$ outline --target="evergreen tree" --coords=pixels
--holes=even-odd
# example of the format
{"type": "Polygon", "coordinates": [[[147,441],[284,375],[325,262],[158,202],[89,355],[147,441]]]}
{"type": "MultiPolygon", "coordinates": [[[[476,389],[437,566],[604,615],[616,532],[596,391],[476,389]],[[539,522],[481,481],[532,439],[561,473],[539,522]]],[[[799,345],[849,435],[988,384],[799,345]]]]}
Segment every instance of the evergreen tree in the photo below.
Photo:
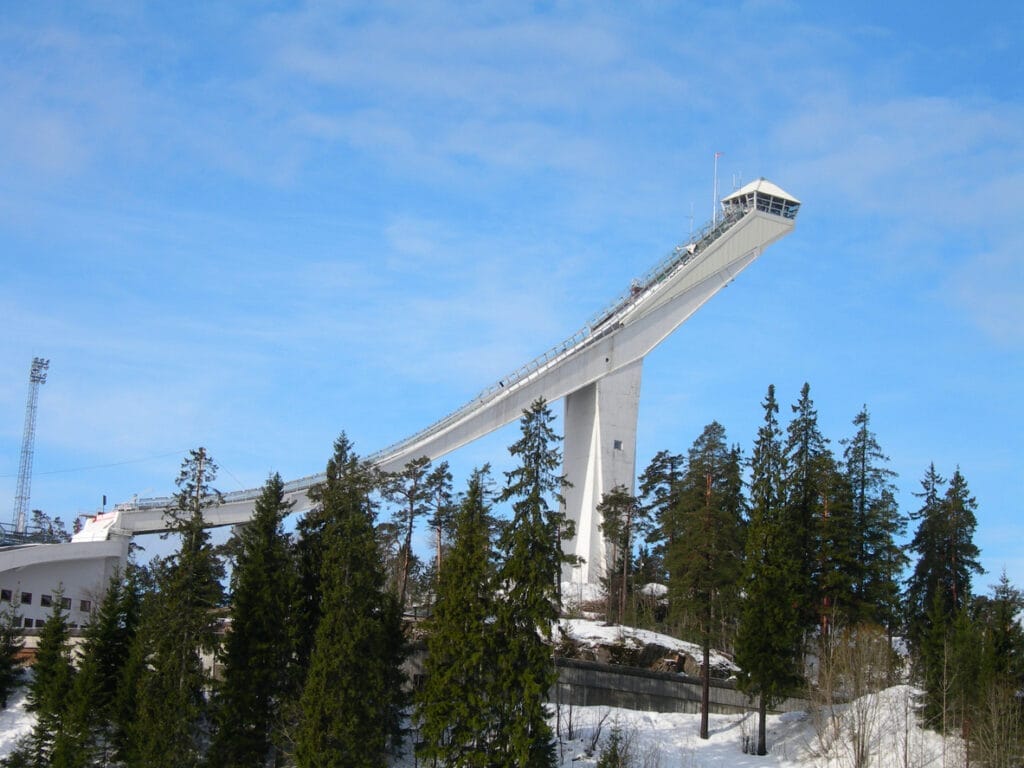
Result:
{"type": "MultiPolygon", "coordinates": [[[[666,553],[680,536],[679,522],[675,513],[678,507],[678,495],[685,465],[683,456],[662,450],[655,455],[639,478],[639,496],[645,524],[646,542],[653,544],[652,559],[664,566],[666,553]]],[[[659,582],[666,582],[668,575],[663,567],[659,582]]]]}
{"type": "Polygon", "coordinates": [[[980,551],[972,541],[977,524],[976,513],[977,503],[968,488],[966,480],[961,473],[958,466],[951,478],[944,500],[945,515],[948,523],[949,590],[954,607],[969,605],[972,593],[972,575],[985,573],[979,562],[980,551]]]}
{"type": "Polygon", "coordinates": [[[741,669],[740,686],[746,693],[759,697],[759,714],[757,755],[766,755],[766,709],[790,693],[800,684],[801,614],[799,605],[800,587],[798,576],[800,557],[796,536],[786,513],[786,466],[777,415],[778,409],[773,386],[769,386],[763,406],[765,415],[750,459],[750,521],[747,535],[745,576],[743,582],[744,604],[737,641],[736,658],[741,669]]]}
{"type": "Polygon", "coordinates": [[[0,709],[6,709],[9,696],[20,682],[22,675],[22,671],[18,656],[23,646],[23,640],[21,632],[21,617],[12,601],[5,604],[0,603],[0,709]]]}
{"type": "Polygon", "coordinates": [[[818,426],[817,414],[810,396],[810,386],[806,382],[802,387],[798,403],[792,407],[793,417],[788,426],[785,447],[787,470],[785,481],[787,492],[787,514],[795,532],[799,564],[798,576],[803,625],[807,630],[820,622],[822,599],[819,583],[822,572],[820,558],[823,549],[821,539],[831,483],[830,473],[834,466],[834,460],[828,447],[828,440],[822,435],[818,426]]]}
{"type": "Polygon", "coordinates": [[[492,593],[495,564],[491,541],[491,523],[488,500],[489,467],[473,472],[466,492],[456,513],[453,545],[438,578],[437,598],[432,616],[427,625],[427,655],[425,663],[425,682],[416,699],[416,718],[419,724],[421,745],[419,753],[423,760],[439,762],[443,765],[485,768],[490,765],[495,718],[493,648],[494,597],[492,593]]]}
{"type": "Polygon", "coordinates": [[[223,643],[223,679],[218,690],[216,717],[217,729],[211,746],[209,763],[219,766],[261,766],[278,764],[280,757],[280,727],[283,705],[296,688],[294,663],[294,609],[297,597],[297,577],[288,539],[281,523],[292,505],[284,501],[284,483],[277,473],[267,480],[255,505],[253,519],[240,530],[240,548],[232,576],[230,629],[223,643]]]}
{"type": "Polygon", "coordinates": [[[411,460],[400,472],[387,475],[383,481],[384,496],[397,505],[394,520],[401,536],[399,555],[401,561],[396,588],[400,606],[405,608],[413,559],[412,541],[416,519],[426,514],[429,509],[431,491],[429,479],[432,464],[426,456],[411,460]]]}
{"type": "Polygon", "coordinates": [[[369,494],[374,486],[373,470],[354,454],[344,434],[335,444],[335,452],[327,467],[326,480],[316,492],[322,519],[320,574],[323,601],[309,668],[299,703],[300,713],[295,749],[296,763],[302,768],[334,766],[379,766],[385,764],[387,752],[399,736],[403,676],[400,667],[406,651],[400,609],[395,595],[387,590],[374,530],[375,510],[369,494]]]}
{"type": "Polygon", "coordinates": [[[439,574],[442,564],[443,550],[449,535],[457,511],[452,499],[452,475],[447,461],[442,461],[431,472],[427,479],[427,483],[429,491],[428,505],[432,514],[429,520],[429,524],[434,532],[435,548],[435,574],[439,574]]]}
{"type": "Polygon", "coordinates": [[[894,472],[884,465],[890,460],[882,451],[870,426],[870,417],[865,405],[852,422],[857,429],[851,439],[844,441],[844,463],[850,490],[856,538],[859,548],[857,559],[861,571],[854,583],[854,596],[859,606],[860,620],[876,623],[886,628],[891,636],[899,617],[899,583],[908,559],[895,541],[906,532],[906,520],[899,512],[895,499],[894,472]]]}
{"type": "Polygon", "coordinates": [[[35,714],[36,719],[29,734],[20,741],[13,752],[4,761],[3,766],[25,766],[36,768],[65,765],[61,755],[66,755],[69,736],[66,725],[67,703],[74,681],[74,671],[69,643],[70,632],[64,607],[62,589],[57,589],[53,596],[51,611],[40,634],[35,660],[32,666],[33,675],[28,687],[27,709],[35,714]]]}
{"type": "Polygon", "coordinates": [[[600,520],[599,527],[609,545],[605,580],[609,598],[608,621],[625,622],[627,599],[629,591],[629,570],[632,560],[633,544],[639,528],[643,525],[642,511],[639,507],[637,498],[628,492],[625,486],[619,485],[604,494],[596,509],[600,520]]]}
{"type": "Polygon", "coordinates": [[[207,694],[210,681],[201,659],[201,653],[213,654],[217,646],[215,610],[222,602],[221,580],[223,571],[204,525],[203,510],[220,502],[220,495],[212,486],[218,468],[203,449],[189,451],[176,481],[175,507],[167,513],[168,527],[180,540],[179,550],[160,571],[157,593],[152,596],[143,632],[146,666],[140,677],[136,705],[136,720],[131,726],[131,756],[134,763],[159,768],[182,768],[198,765],[203,753],[209,724],[207,694]]]}
{"type": "Polygon", "coordinates": [[[667,554],[672,577],[669,586],[670,609],[675,616],[685,613],[693,623],[703,654],[700,738],[708,739],[708,728],[711,643],[722,636],[718,629],[724,624],[734,622],[744,547],[744,506],[739,449],[727,447],[725,429],[716,421],[706,426],[689,451],[686,471],[681,485],[677,513],[680,517],[682,535],[667,554]]]}
{"type": "Polygon", "coordinates": [[[495,752],[499,765],[529,768],[552,765],[555,756],[546,703],[550,687],[556,678],[549,642],[553,623],[558,619],[559,581],[563,557],[559,540],[565,516],[558,511],[566,481],[558,472],[562,459],[551,423],[554,418],[543,399],[534,402],[521,419],[521,437],[509,450],[520,464],[506,475],[506,486],[499,500],[512,502],[513,520],[501,535],[500,550],[502,557],[498,579],[499,588],[504,597],[496,612],[496,636],[502,641],[494,656],[498,669],[496,697],[502,697],[503,706],[496,724],[495,752]]]}
{"type": "Polygon", "coordinates": [[[332,508],[325,503],[325,494],[338,488],[345,487],[368,498],[379,487],[381,480],[376,468],[360,461],[354,453],[352,444],[344,431],[334,443],[334,454],[328,463],[325,482],[310,490],[308,495],[313,504],[312,508],[300,518],[296,526],[298,537],[296,548],[299,578],[299,601],[296,624],[300,629],[297,640],[297,673],[300,680],[304,679],[309,666],[317,630],[323,611],[323,562],[327,546],[325,536],[331,520],[332,508]]]}
{"type": "Polygon", "coordinates": [[[619,725],[615,723],[612,728],[607,741],[603,747],[596,763],[596,768],[628,768],[631,764],[628,745],[619,725]]]}
{"type": "Polygon", "coordinates": [[[909,548],[918,555],[913,573],[908,580],[905,601],[908,620],[908,633],[913,645],[919,646],[930,628],[929,619],[938,592],[942,616],[951,615],[953,610],[947,591],[940,586],[941,575],[945,569],[944,562],[945,541],[942,498],[942,489],[946,481],[941,477],[932,462],[921,482],[922,490],[914,495],[921,499],[922,505],[918,511],[911,514],[911,519],[919,522],[909,548]]]}
{"type": "Polygon", "coordinates": [[[1024,683],[1024,629],[1017,617],[1024,611],[1024,594],[1011,584],[1004,570],[998,583],[991,586],[992,596],[979,598],[975,610],[985,635],[985,653],[988,676],[1017,689],[1024,683]]]}
{"type": "Polygon", "coordinates": [[[66,766],[106,765],[112,760],[117,749],[116,728],[116,705],[120,675],[138,627],[140,612],[140,596],[134,563],[129,563],[125,577],[118,570],[112,576],[98,608],[86,626],[77,673],[69,698],[66,719],[67,738],[59,761],[66,766]]]}
{"type": "Polygon", "coordinates": [[[976,503],[968,491],[966,481],[957,469],[944,494],[941,489],[945,483],[932,463],[922,480],[922,491],[916,495],[922,499],[922,507],[913,517],[920,522],[909,548],[919,555],[913,573],[908,581],[906,598],[911,642],[916,645],[931,630],[930,621],[936,617],[941,618],[943,627],[949,627],[958,612],[971,603],[971,574],[983,572],[978,560],[980,553],[973,541],[976,503]],[[940,609],[931,610],[937,602],[940,609]]]}
{"type": "Polygon", "coordinates": [[[820,638],[823,643],[836,624],[846,627],[855,627],[858,622],[859,611],[855,585],[859,582],[861,566],[857,559],[859,552],[858,536],[854,518],[850,487],[845,474],[829,452],[821,456],[822,469],[820,478],[822,483],[820,516],[815,525],[818,549],[814,586],[819,596],[816,601],[819,617],[820,638]]]}

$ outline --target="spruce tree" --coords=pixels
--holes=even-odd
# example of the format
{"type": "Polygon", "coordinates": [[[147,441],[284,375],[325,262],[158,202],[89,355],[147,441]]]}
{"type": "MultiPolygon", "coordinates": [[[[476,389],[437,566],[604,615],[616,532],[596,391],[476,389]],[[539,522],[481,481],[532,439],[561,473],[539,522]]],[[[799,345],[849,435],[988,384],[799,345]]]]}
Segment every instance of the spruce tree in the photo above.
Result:
{"type": "Polygon", "coordinates": [[[125,577],[118,570],[113,574],[101,601],[86,627],[84,641],[80,648],[78,670],[69,698],[66,719],[67,739],[59,762],[67,766],[106,765],[113,759],[117,749],[116,728],[117,719],[116,704],[120,677],[138,626],[140,614],[140,595],[134,574],[138,567],[129,562],[125,577]]]}
{"type": "Polygon", "coordinates": [[[759,699],[757,755],[766,755],[766,709],[791,693],[800,683],[801,622],[799,569],[800,555],[796,537],[786,513],[786,466],[777,415],[778,409],[773,386],[769,386],[763,406],[765,415],[750,460],[750,520],[747,535],[745,572],[743,581],[744,599],[741,622],[737,639],[736,660],[741,668],[740,685],[743,690],[759,699]]]}
{"type": "Polygon", "coordinates": [[[1024,594],[1012,585],[1004,569],[997,584],[991,586],[991,595],[979,599],[975,608],[985,635],[985,654],[989,677],[1018,690],[1024,682],[1024,629],[1017,618],[1024,610],[1024,594]]]}
{"type": "Polygon", "coordinates": [[[938,593],[943,616],[952,615],[953,607],[949,601],[949,594],[941,586],[942,573],[945,569],[945,541],[942,508],[942,489],[946,481],[941,477],[932,462],[921,481],[922,490],[915,494],[921,501],[921,507],[909,517],[919,522],[909,548],[918,555],[913,572],[908,580],[905,599],[909,638],[915,647],[919,646],[930,628],[929,618],[938,593]]]}
{"type": "Polygon", "coordinates": [[[700,738],[708,739],[711,642],[721,638],[721,625],[734,622],[744,547],[744,507],[739,450],[727,447],[725,429],[716,421],[706,426],[689,451],[686,471],[681,485],[677,512],[681,521],[681,536],[667,554],[672,577],[669,586],[670,611],[677,618],[685,614],[692,623],[703,654],[700,738]]]}
{"type": "Polygon", "coordinates": [[[854,595],[859,607],[859,620],[875,623],[885,627],[891,637],[899,618],[900,581],[908,559],[896,540],[905,533],[906,522],[895,501],[894,472],[886,466],[889,459],[880,448],[875,435],[870,429],[870,416],[865,405],[853,420],[856,430],[853,437],[844,441],[844,464],[850,491],[858,553],[859,572],[854,582],[854,595]]]}
{"type": "Polygon", "coordinates": [[[787,470],[785,479],[787,514],[795,532],[799,563],[798,576],[803,626],[808,630],[820,622],[822,599],[820,588],[822,542],[820,538],[826,513],[832,471],[834,460],[828,447],[828,442],[818,427],[817,414],[810,396],[810,386],[807,382],[802,387],[798,403],[792,407],[793,417],[788,426],[785,447],[787,470]]]}
{"type": "Polygon", "coordinates": [[[850,487],[845,473],[829,452],[822,456],[820,516],[815,525],[818,550],[814,586],[818,596],[816,600],[821,641],[825,641],[836,624],[851,628],[857,624],[860,612],[856,592],[860,572],[858,535],[854,518],[850,487]]]}
{"type": "Polygon", "coordinates": [[[492,591],[495,565],[491,537],[492,522],[489,509],[489,467],[473,473],[455,516],[453,543],[438,578],[437,595],[433,613],[427,624],[427,654],[425,662],[425,683],[416,698],[416,716],[421,746],[418,751],[423,760],[448,765],[485,768],[491,764],[495,720],[493,638],[495,601],[492,591]]]}
{"type": "Polygon", "coordinates": [[[520,424],[521,438],[508,449],[519,465],[506,474],[506,485],[499,500],[511,503],[513,519],[501,536],[498,586],[503,598],[496,611],[496,634],[501,642],[494,655],[498,673],[495,697],[505,697],[496,726],[495,751],[498,765],[531,768],[553,765],[555,754],[546,701],[556,677],[550,646],[552,626],[559,616],[559,582],[563,557],[559,541],[565,517],[559,510],[566,481],[559,473],[561,458],[552,424],[553,416],[542,398],[525,411],[520,424]]]}
{"type": "Polygon", "coordinates": [[[57,589],[53,596],[51,611],[40,634],[35,660],[32,666],[33,675],[28,687],[27,709],[35,714],[36,719],[29,734],[17,746],[4,762],[5,766],[25,766],[36,768],[65,765],[62,755],[67,755],[69,736],[67,725],[68,698],[74,683],[74,674],[69,643],[70,632],[64,607],[62,589],[57,589]]]}
{"type": "Polygon", "coordinates": [[[281,523],[292,505],[284,501],[284,483],[277,473],[267,480],[256,503],[252,520],[241,529],[238,556],[232,575],[230,629],[223,643],[223,678],[217,690],[215,720],[217,727],[210,750],[209,763],[219,766],[251,766],[276,765],[280,760],[282,707],[296,689],[294,661],[295,635],[293,630],[297,595],[297,576],[288,538],[281,523]]]}
{"type": "Polygon", "coordinates": [[[175,507],[167,513],[168,528],[180,538],[179,550],[160,571],[157,593],[153,595],[142,632],[147,645],[145,656],[147,663],[140,677],[137,698],[136,722],[131,725],[131,754],[135,762],[156,768],[186,768],[200,763],[208,736],[209,716],[207,695],[211,680],[201,658],[201,653],[212,654],[217,646],[215,609],[221,605],[223,570],[204,526],[203,510],[220,501],[220,494],[212,488],[218,468],[202,447],[191,451],[184,461],[176,482],[175,507]]]}
{"type": "Polygon", "coordinates": [[[978,560],[980,553],[973,540],[976,523],[976,503],[968,491],[966,482],[957,468],[947,490],[941,491],[946,483],[931,464],[922,481],[922,491],[917,494],[923,505],[913,517],[920,522],[909,547],[919,556],[908,582],[906,596],[911,642],[917,645],[930,630],[936,601],[940,607],[943,626],[949,627],[958,612],[971,603],[971,575],[983,572],[978,560]]]}
{"type": "Polygon", "coordinates": [[[668,575],[664,567],[666,552],[680,536],[679,523],[676,515],[679,490],[685,464],[684,456],[663,450],[655,455],[639,478],[639,496],[645,522],[646,542],[653,545],[652,558],[660,567],[660,581],[665,581],[668,575]]]}
{"type": "Polygon", "coordinates": [[[322,520],[320,564],[321,616],[299,705],[300,710],[294,756],[300,768],[335,766],[381,766],[400,735],[400,712],[403,702],[401,665],[406,651],[400,609],[395,595],[387,590],[373,525],[375,512],[370,493],[374,485],[373,470],[353,453],[344,434],[335,442],[335,453],[327,467],[326,480],[316,492],[322,520]]]}
{"type": "Polygon", "coordinates": [[[299,578],[299,601],[296,624],[299,629],[297,640],[297,665],[299,680],[305,679],[315,642],[316,631],[323,613],[323,562],[327,546],[326,533],[331,521],[332,507],[325,503],[325,493],[342,486],[368,498],[379,486],[381,481],[377,469],[360,461],[354,452],[352,443],[343,431],[334,444],[334,453],[327,466],[325,482],[311,489],[309,493],[313,506],[297,523],[296,559],[299,578]]]}
{"type": "Polygon", "coordinates": [[[23,640],[21,632],[21,617],[13,602],[0,603],[0,709],[6,709],[8,702],[8,698],[20,682],[22,675],[22,669],[18,657],[23,645],[23,640]]]}

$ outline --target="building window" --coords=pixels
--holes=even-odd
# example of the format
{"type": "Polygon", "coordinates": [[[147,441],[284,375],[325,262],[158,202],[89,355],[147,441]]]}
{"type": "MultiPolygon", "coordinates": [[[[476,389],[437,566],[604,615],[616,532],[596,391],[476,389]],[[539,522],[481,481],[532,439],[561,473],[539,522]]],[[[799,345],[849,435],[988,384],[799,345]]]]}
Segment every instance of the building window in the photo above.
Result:
{"type": "Polygon", "coordinates": [[[614,440],[613,443],[613,449],[617,451],[621,451],[623,447],[622,441],[620,440],[614,440]]]}
{"type": "Polygon", "coordinates": [[[31,628],[33,625],[33,619],[29,618],[25,618],[24,621],[24,627],[27,628],[31,628]]]}
{"type": "Polygon", "coordinates": [[[72,603],[71,598],[65,597],[61,599],[61,605],[62,609],[66,610],[70,610],[72,603]]]}
{"type": "Polygon", "coordinates": [[[21,604],[28,605],[32,604],[32,593],[26,592],[21,592],[21,604]]]}
{"type": "Polygon", "coordinates": [[[80,606],[79,611],[87,613],[91,611],[91,601],[86,599],[80,600],[80,606]]]}
{"type": "Polygon", "coordinates": [[[46,621],[45,619],[36,619],[35,622],[35,627],[37,628],[41,628],[45,625],[46,621]]]}
{"type": "Polygon", "coordinates": [[[8,589],[2,589],[0,592],[0,601],[8,603],[12,601],[13,597],[12,591],[8,589]]]}
{"type": "Polygon", "coordinates": [[[52,604],[52,599],[51,595],[45,594],[40,596],[40,607],[50,607],[52,604]]]}

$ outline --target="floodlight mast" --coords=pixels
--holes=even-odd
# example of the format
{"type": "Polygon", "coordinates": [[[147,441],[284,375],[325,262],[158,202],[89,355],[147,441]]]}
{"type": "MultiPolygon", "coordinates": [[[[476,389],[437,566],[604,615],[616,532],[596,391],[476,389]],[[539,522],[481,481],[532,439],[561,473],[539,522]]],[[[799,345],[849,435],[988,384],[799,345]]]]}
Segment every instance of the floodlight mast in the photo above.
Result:
{"type": "Polygon", "coordinates": [[[34,357],[31,365],[29,380],[29,393],[27,402],[14,511],[14,530],[16,534],[23,534],[26,530],[26,518],[30,497],[38,396],[39,385],[45,383],[50,360],[34,357]]]}

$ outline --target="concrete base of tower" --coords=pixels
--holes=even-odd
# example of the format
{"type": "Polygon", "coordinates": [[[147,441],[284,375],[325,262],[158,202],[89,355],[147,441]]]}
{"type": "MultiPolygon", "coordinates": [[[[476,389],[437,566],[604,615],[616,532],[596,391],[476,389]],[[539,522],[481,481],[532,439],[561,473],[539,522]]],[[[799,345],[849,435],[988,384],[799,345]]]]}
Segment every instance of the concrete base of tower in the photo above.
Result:
{"type": "Polygon", "coordinates": [[[563,567],[563,581],[597,584],[607,571],[607,550],[596,508],[605,492],[619,485],[633,493],[636,461],[636,437],[642,366],[641,358],[566,396],[564,425],[563,472],[571,485],[564,494],[566,516],[575,524],[575,537],[563,540],[563,552],[576,557],[579,564],[563,567]]]}

